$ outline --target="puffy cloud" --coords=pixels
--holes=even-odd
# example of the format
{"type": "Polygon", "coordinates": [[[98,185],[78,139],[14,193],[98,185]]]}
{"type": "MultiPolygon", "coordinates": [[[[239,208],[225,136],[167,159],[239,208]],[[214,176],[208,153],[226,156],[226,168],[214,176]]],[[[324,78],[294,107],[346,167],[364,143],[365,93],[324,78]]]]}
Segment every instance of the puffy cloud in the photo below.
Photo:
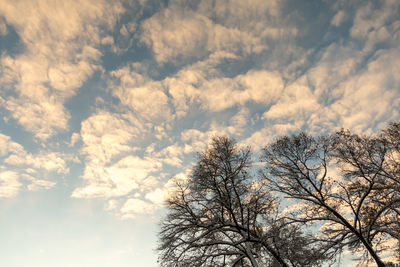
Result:
{"type": "Polygon", "coordinates": [[[71,197],[80,198],[92,198],[96,197],[107,198],[129,195],[133,190],[140,190],[147,189],[154,185],[150,176],[151,172],[159,171],[161,166],[159,162],[156,162],[152,159],[144,159],[134,156],[126,156],[114,164],[104,165],[93,163],[95,162],[86,163],[85,170],[82,177],[85,182],[84,186],[74,190],[71,197]]]}
{"type": "Polygon", "coordinates": [[[184,185],[188,180],[188,179],[187,175],[183,173],[179,173],[170,179],[164,184],[162,188],[157,188],[154,190],[150,192],[145,195],[145,198],[153,203],[155,207],[161,208],[165,201],[167,200],[175,194],[176,194],[178,189],[177,185],[184,185]]]}
{"type": "MultiPolygon", "coordinates": [[[[399,22],[397,14],[400,6],[392,1],[383,1],[377,5],[366,2],[356,8],[353,24],[350,30],[350,38],[346,40],[346,43],[334,42],[318,51],[318,60],[308,66],[304,66],[305,71],[293,80],[289,79],[281,97],[264,113],[266,127],[270,127],[278,133],[285,133],[289,131],[304,129],[316,134],[344,127],[360,133],[369,133],[376,128],[382,128],[387,121],[397,120],[399,113],[391,107],[399,106],[399,79],[394,75],[399,67],[397,62],[399,57],[399,22]]],[[[339,26],[345,19],[349,19],[348,13],[353,11],[339,9],[330,23],[339,26]]],[[[270,130],[264,129],[260,133],[267,134],[270,130]]],[[[255,132],[254,138],[258,139],[255,132]]]]}
{"type": "Polygon", "coordinates": [[[105,1],[72,1],[68,3],[56,3],[42,0],[32,1],[27,1],[19,0],[3,4],[1,11],[7,22],[15,26],[25,41],[45,40],[52,44],[51,38],[62,41],[66,41],[74,39],[82,34],[90,34],[90,37],[96,37],[99,30],[96,26],[101,25],[108,26],[112,26],[116,18],[110,15],[121,13],[122,8],[118,3],[114,4],[110,4],[105,1]]]}
{"type": "Polygon", "coordinates": [[[372,2],[366,2],[361,8],[357,9],[352,27],[350,31],[351,36],[364,41],[364,52],[370,52],[378,43],[397,44],[400,36],[400,22],[398,18],[398,14],[400,10],[400,3],[396,1],[387,0],[382,2],[378,5],[378,9],[372,2]]]}
{"type": "Polygon", "coordinates": [[[152,47],[157,61],[162,63],[171,60],[175,60],[189,57],[200,58],[207,54],[208,29],[212,23],[210,20],[193,12],[187,12],[190,14],[182,14],[182,11],[178,13],[174,10],[170,8],[162,11],[158,14],[150,18],[142,24],[142,28],[143,32],[141,37],[143,42],[152,47]]]}
{"type": "Polygon", "coordinates": [[[103,164],[109,162],[113,157],[125,152],[130,152],[134,150],[130,143],[134,137],[138,135],[143,129],[141,124],[132,124],[129,120],[125,119],[120,115],[101,111],[89,117],[89,118],[82,122],[80,136],[82,140],[83,144],[82,152],[87,156],[88,160],[98,162],[103,164]]]}
{"type": "Polygon", "coordinates": [[[118,206],[118,200],[115,199],[112,199],[108,200],[108,201],[105,208],[107,211],[111,211],[115,210],[118,206]]]}
{"type": "Polygon", "coordinates": [[[11,165],[17,167],[26,167],[48,172],[55,172],[61,174],[65,174],[69,172],[66,162],[61,154],[56,152],[39,151],[38,153],[34,154],[26,152],[22,145],[12,141],[10,137],[0,133],[0,144],[2,148],[0,150],[0,157],[5,157],[3,161],[6,164],[11,165]]]}
{"type": "Polygon", "coordinates": [[[182,158],[184,150],[184,148],[176,144],[165,147],[161,151],[153,153],[152,154],[154,158],[166,164],[177,167],[182,167],[182,162],[183,162],[182,158]]]}
{"type": "Polygon", "coordinates": [[[74,190],[71,197],[84,198],[100,197],[107,198],[127,195],[133,190],[138,190],[153,185],[150,174],[160,169],[161,163],[149,158],[142,158],[131,155],[136,151],[135,142],[139,142],[144,132],[141,124],[132,125],[132,122],[120,115],[101,111],[93,115],[83,122],[80,133],[83,144],[81,151],[85,157],[85,168],[82,177],[85,183],[83,186],[74,190]]]}
{"type": "Polygon", "coordinates": [[[216,21],[222,21],[231,27],[237,27],[243,29],[251,30],[252,26],[258,28],[257,30],[261,30],[263,23],[268,19],[274,18],[279,16],[282,8],[283,1],[279,0],[266,1],[258,0],[250,0],[246,2],[235,0],[224,0],[220,1],[216,1],[215,4],[210,1],[203,1],[199,6],[199,12],[207,14],[214,14],[216,18],[216,21]]]}
{"type": "Polygon", "coordinates": [[[81,138],[79,134],[77,133],[73,133],[71,136],[70,146],[73,147],[80,139],[81,138]]]}
{"type": "MultiPolygon", "coordinates": [[[[153,51],[156,62],[134,63],[110,72],[109,91],[124,106],[117,111],[125,111],[137,119],[142,127],[149,129],[147,137],[137,135],[133,130],[112,133],[94,125],[89,127],[90,118],[82,124],[81,138],[84,145],[82,151],[86,156],[85,170],[83,176],[85,184],[72,194],[76,197],[130,198],[123,206],[120,216],[127,217],[154,211],[165,198],[168,185],[162,185],[169,169],[187,169],[186,155],[204,149],[214,134],[229,134],[256,148],[263,146],[275,136],[301,130],[317,134],[343,126],[359,131],[371,126],[372,121],[385,121],[398,117],[398,113],[389,107],[398,106],[397,87],[397,78],[392,75],[398,69],[396,63],[398,46],[394,41],[398,37],[395,19],[385,11],[377,17],[365,7],[355,11],[354,22],[351,27],[352,11],[335,9],[335,16],[325,19],[327,27],[336,31],[351,26],[349,39],[328,44],[332,33],[321,33],[321,45],[311,50],[293,37],[300,33],[299,39],[309,37],[314,28],[304,24],[291,26],[288,19],[281,17],[282,5],[280,1],[254,1],[251,6],[241,1],[201,1],[197,6],[170,1],[167,8],[162,9],[144,21],[135,25],[140,31],[138,37],[153,51]],[[388,42],[389,47],[382,47],[378,53],[372,49],[360,52],[358,48],[368,42],[370,31],[360,27],[365,16],[373,19],[372,25],[382,28],[382,42],[388,42]],[[228,73],[224,68],[228,61],[244,64],[241,60],[251,54],[260,57],[256,67],[246,66],[238,72],[228,73]],[[99,136],[83,138],[89,128],[98,129],[99,136]],[[129,150],[135,139],[143,141],[140,148],[129,150]],[[163,68],[167,68],[172,74],[163,77],[163,68]],[[102,142],[104,135],[110,135],[110,142],[102,142]],[[176,64],[171,71],[168,67],[169,63],[176,64]],[[378,87],[384,88],[385,93],[379,93],[378,87]],[[386,37],[385,30],[393,35],[386,37]],[[155,178],[155,172],[163,172],[155,178]],[[89,139],[97,140],[90,145],[89,139]],[[363,125],[359,120],[368,121],[363,125]],[[388,64],[383,66],[385,59],[388,64]]],[[[112,126],[115,118],[121,121],[128,119],[119,115],[107,114],[113,118],[102,119],[93,117],[93,121],[109,122],[112,126]]],[[[108,209],[116,210],[122,207],[111,198],[108,209]]],[[[126,35],[132,31],[126,25],[121,27],[120,34],[126,35]]],[[[128,129],[124,122],[109,128],[118,129],[128,129]]],[[[115,41],[109,36],[102,41],[110,45],[115,41]]]]}
{"type": "MultiPolygon", "coordinates": [[[[398,5],[395,1],[382,1],[382,5],[363,5],[355,11],[335,8],[335,16],[324,18],[323,26],[341,36],[331,44],[332,32],[321,34],[317,49],[308,47],[308,40],[304,41],[314,29],[303,20],[303,10],[298,10],[299,15],[281,16],[287,1],[239,0],[200,1],[196,4],[173,0],[150,16],[142,21],[125,21],[136,18],[120,16],[123,10],[118,1],[71,1],[68,5],[36,0],[8,2],[0,7],[0,34],[6,34],[8,29],[14,28],[25,48],[20,54],[12,55],[5,52],[0,59],[0,82],[4,89],[0,94],[0,104],[16,121],[41,140],[48,139],[59,131],[68,129],[70,114],[65,105],[97,70],[104,71],[101,79],[108,77],[108,90],[97,106],[111,107],[109,112],[97,111],[81,122],[80,132],[68,133],[70,137],[68,150],[79,149],[83,165],[81,185],[73,191],[71,197],[82,198],[100,197],[107,199],[106,210],[115,211],[124,218],[154,212],[173,188],[171,180],[165,184],[167,178],[188,168],[188,154],[205,149],[214,134],[227,134],[257,149],[277,135],[303,129],[315,134],[341,126],[362,132],[370,130],[372,124],[396,119],[400,116],[393,107],[399,106],[399,80],[395,74],[399,72],[398,44],[400,24],[396,16],[398,5]],[[125,67],[107,66],[116,70],[109,72],[101,66],[104,47],[116,57],[125,56],[125,63],[143,51],[129,51],[118,46],[126,42],[128,48],[139,39],[138,47],[144,44],[153,52],[155,61],[147,56],[145,62],[129,63],[125,67]],[[337,32],[347,27],[349,38],[337,32]]],[[[61,153],[44,151],[29,154],[21,145],[0,134],[1,173],[6,173],[3,184],[14,184],[8,192],[10,197],[25,187],[29,190],[48,189],[55,186],[56,182],[45,180],[49,173],[66,174],[68,170],[66,159],[61,153]]]]}
{"type": "Polygon", "coordinates": [[[30,191],[37,191],[50,189],[56,185],[56,182],[52,181],[36,179],[31,176],[27,175],[23,175],[23,179],[24,178],[27,180],[31,181],[31,185],[30,183],[27,187],[27,189],[30,191]]]}
{"type": "Polygon", "coordinates": [[[201,72],[197,71],[187,70],[181,70],[175,77],[169,77],[164,80],[164,84],[168,87],[168,91],[172,98],[171,101],[174,105],[175,111],[177,118],[181,118],[185,116],[190,108],[193,104],[199,94],[197,88],[200,83],[204,82],[204,78],[201,72]]]}
{"type": "Polygon", "coordinates": [[[15,1],[4,3],[0,6],[0,15],[5,19],[5,23],[13,27],[19,36],[25,48],[20,54],[11,56],[4,52],[0,60],[0,67],[1,71],[0,80],[4,87],[13,90],[15,94],[11,98],[9,93],[3,92],[5,99],[5,107],[18,122],[26,129],[42,140],[47,139],[58,131],[67,129],[69,116],[64,107],[65,100],[76,94],[78,89],[97,68],[101,54],[98,49],[103,29],[112,27],[117,17],[123,10],[119,2],[110,3],[106,1],[69,1],[68,4],[42,0],[32,1],[15,1]]]}
{"type": "Polygon", "coordinates": [[[128,66],[112,72],[112,78],[118,81],[113,80],[111,88],[114,95],[120,99],[121,103],[127,106],[137,114],[137,116],[154,123],[158,123],[165,120],[170,121],[174,118],[181,118],[186,115],[189,108],[196,104],[205,110],[210,112],[221,111],[239,105],[244,105],[249,102],[253,102],[265,105],[268,105],[277,100],[284,86],[283,80],[278,72],[272,72],[265,70],[252,70],[244,74],[241,74],[231,78],[221,76],[215,77],[215,73],[207,73],[206,67],[212,67],[215,63],[211,61],[200,67],[201,63],[191,66],[180,71],[172,77],[168,77],[160,81],[153,81],[148,77],[135,71],[136,65],[128,66]],[[172,114],[171,104],[174,108],[176,114],[172,114]]]}
{"type": "Polygon", "coordinates": [[[213,120],[211,123],[209,132],[214,133],[218,135],[225,135],[230,136],[235,138],[240,137],[246,133],[249,127],[254,126],[254,122],[256,121],[258,116],[252,116],[250,109],[246,107],[239,107],[237,112],[226,122],[221,121],[217,119],[213,120]]]}
{"type": "Polygon", "coordinates": [[[344,21],[345,14],[344,10],[339,10],[341,11],[338,11],[332,19],[331,22],[331,24],[337,27],[341,25],[340,24],[344,21]]]}
{"type": "Polygon", "coordinates": [[[12,171],[1,171],[0,169],[0,198],[5,198],[14,197],[19,191],[19,190],[22,185],[23,184],[19,182],[18,175],[16,172],[12,171]]]}
{"type": "Polygon", "coordinates": [[[146,77],[134,71],[134,69],[128,66],[111,73],[112,77],[118,79],[113,86],[113,94],[120,99],[121,103],[127,106],[137,113],[137,115],[147,120],[156,121],[170,119],[171,115],[168,98],[164,91],[161,83],[159,82],[153,81],[146,77]]]}
{"type": "Polygon", "coordinates": [[[188,130],[184,130],[181,134],[181,140],[185,143],[184,150],[185,153],[190,153],[197,152],[201,151],[206,148],[208,144],[212,137],[218,133],[211,131],[203,132],[199,130],[195,129],[186,129],[188,130]]]}
{"type": "Polygon", "coordinates": [[[10,165],[19,166],[31,166],[32,168],[44,170],[48,172],[55,172],[65,174],[69,172],[68,168],[65,161],[60,154],[54,152],[50,152],[46,153],[42,152],[38,154],[25,153],[13,154],[6,158],[4,162],[10,165]]]}
{"type": "Polygon", "coordinates": [[[297,34],[295,30],[289,29],[283,24],[269,23],[278,15],[281,5],[280,1],[260,1],[256,0],[251,3],[232,0],[234,1],[218,1],[214,4],[210,1],[202,1],[195,10],[176,1],[170,1],[169,6],[145,21],[142,25],[141,41],[152,47],[156,60],[161,63],[169,62],[182,63],[183,60],[203,58],[211,53],[219,51],[225,51],[237,54],[243,54],[260,53],[268,47],[265,41],[266,38],[276,38],[280,36],[297,34]]]}
{"type": "Polygon", "coordinates": [[[34,101],[27,97],[22,97],[17,99],[11,98],[6,101],[5,107],[11,112],[13,117],[27,130],[33,133],[38,138],[44,140],[55,134],[58,130],[67,128],[67,123],[70,116],[66,111],[62,103],[50,99],[40,98],[34,101]]]}
{"type": "Polygon", "coordinates": [[[0,133],[0,159],[2,160],[2,164],[0,164],[0,197],[14,197],[23,188],[25,183],[22,182],[21,177],[26,182],[28,182],[27,189],[31,191],[45,190],[54,187],[57,183],[54,181],[39,179],[32,176],[37,176],[46,177],[53,173],[64,174],[69,172],[66,162],[61,154],[54,152],[39,151],[38,153],[34,154],[26,152],[23,146],[13,141],[10,137],[0,133]]]}
{"type": "Polygon", "coordinates": [[[145,197],[147,199],[156,205],[160,205],[160,206],[164,203],[165,199],[165,193],[162,189],[158,188],[153,191],[146,194],[145,197]]]}
{"type": "Polygon", "coordinates": [[[269,105],[278,99],[283,88],[283,81],[278,72],[269,72],[265,70],[255,71],[252,70],[245,74],[236,76],[234,79],[226,78],[218,78],[207,81],[201,86],[199,95],[203,106],[212,111],[220,111],[232,107],[237,104],[243,105],[248,102],[252,101],[259,104],[269,105]]]}
{"type": "Polygon", "coordinates": [[[5,135],[0,133],[0,156],[2,157],[8,155],[9,153],[24,154],[26,153],[22,145],[12,141],[10,136],[5,135]]]}
{"type": "Polygon", "coordinates": [[[122,218],[125,219],[134,218],[139,215],[149,214],[153,213],[156,207],[156,206],[151,203],[148,202],[140,199],[134,198],[132,198],[127,200],[124,204],[121,209],[122,218]]]}
{"type": "Polygon", "coordinates": [[[358,132],[365,132],[378,124],[376,123],[396,120],[400,115],[398,111],[392,108],[400,105],[400,94],[398,88],[400,88],[400,79],[396,74],[400,69],[400,54],[398,49],[390,49],[385,51],[381,51],[377,53],[375,58],[371,59],[366,68],[357,74],[353,76],[341,84],[340,88],[343,92],[343,97],[339,100],[332,104],[332,109],[340,115],[341,119],[341,125],[346,128],[350,128],[358,132]]]}
{"type": "Polygon", "coordinates": [[[399,105],[400,95],[397,90],[400,86],[399,80],[394,74],[399,67],[398,60],[399,56],[398,49],[389,49],[378,52],[375,57],[371,58],[364,68],[356,68],[364,59],[360,57],[345,57],[352,51],[331,46],[324,53],[321,59],[300,78],[286,86],[280,99],[264,113],[263,118],[273,123],[272,127],[282,134],[290,130],[300,130],[307,126],[309,131],[317,134],[329,130],[334,130],[340,127],[348,128],[358,132],[371,131],[371,127],[375,127],[378,122],[385,122],[395,120],[400,114],[391,107],[399,105]],[[282,130],[276,129],[279,125],[283,126],[282,130]],[[331,59],[334,54],[336,59],[331,59]]]}
{"type": "MultiPolygon", "coordinates": [[[[248,104],[256,103],[266,106],[277,100],[284,87],[284,82],[279,72],[263,70],[251,70],[246,73],[231,77],[227,77],[218,71],[217,67],[227,57],[232,55],[225,53],[216,53],[205,60],[183,68],[175,74],[160,80],[154,80],[146,75],[148,71],[143,65],[135,63],[112,72],[109,90],[127,107],[131,110],[136,117],[144,122],[150,122],[160,127],[171,129],[173,124],[189,115],[187,111],[195,111],[199,109],[210,113],[223,111],[238,106],[243,107],[248,104]]],[[[167,138],[164,132],[160,132],[159,138],[167,138]]]]}
{"type": "Polygon", "coordinates": [[[277,120],[304,121],[304,117],[305,118],[320,108],[318,101],[312,92],[303,79],[287,86],[278,102],[272,106],[269,110],[264,113],[263,118],[266,119],[277,120]]]}

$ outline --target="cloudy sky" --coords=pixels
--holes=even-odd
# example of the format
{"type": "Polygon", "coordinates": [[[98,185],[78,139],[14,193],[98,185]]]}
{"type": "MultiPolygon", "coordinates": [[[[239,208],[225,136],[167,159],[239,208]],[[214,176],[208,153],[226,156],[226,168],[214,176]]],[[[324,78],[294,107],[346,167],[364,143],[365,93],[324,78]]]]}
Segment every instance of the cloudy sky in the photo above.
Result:
{"type": "Polygon", "coordinates": [[[10,267],[39,267],[55,266],[66,267],[157,266],[155,253],[157,224],[162,214],[162,200],[168,193],[172,177],[184,178],[195,159],[194,152],[202,150],[214,134],[226,134],[245,144],[251,145],[255,151],[279,135],[303,130],[316,134],[347,128],[355,132],[369,134],[379,131],[389,122],[400,120],[400,0],[308,1],[286,0],[165,0],[81,0],[77,1],[25,0],[2,0],[0,6],[0,265],[10,267]]]}

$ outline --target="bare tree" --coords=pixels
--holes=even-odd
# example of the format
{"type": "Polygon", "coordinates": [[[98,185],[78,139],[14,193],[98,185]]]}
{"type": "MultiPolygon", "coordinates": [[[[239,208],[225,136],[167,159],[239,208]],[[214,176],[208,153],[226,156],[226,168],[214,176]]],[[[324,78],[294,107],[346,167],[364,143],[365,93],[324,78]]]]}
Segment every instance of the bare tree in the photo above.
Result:
{"type": "Polygon", "coordinates": [[[391,253],[399,256],[398,257],[399,262],[400,248],[399,244],[400,236],[400,151],[399,147],[400,141],[400,123],[393,123],[387,128],[377,137],[361,137],[357,135],[353,135],[348,131],[341,131],[334,136],[334,150],[333,157],[340,165],[340,169],[346,180],[348,185],[348,195],[352,195],[357,194],[361,201],[357,204],[348,197],[348,201],[355,210],[357,217],[357,223],[359,231],[362,232],[368,242],[375,245],[380,251],[393,249],[393,245],[386,245],[394,241],[398,244],[397,252],[391,253]],[[364,228],[363,232],[360,228],[364,228]]]}
{"type": "Polygon", "coordinates": [[[184,183],[177,183],[177,189],[175,193],[167,202],[168,213],[161,225],[159,250],[160,254],[159,260],[162,266],[302,266],[309,266],[318,265],[324,258],[313,245],[300,229],[277,218],[278,204],[275,199],[269,194],[268,189],[262,182],[255,181],[250,174],[251,161],[249,148],[239,149],[235,143],[226,137],[215,137],[209,149],[199,155],[199,159],[193,170],[191,177],[184,183]]]}
{"type": "Polygon", "coordinates": [[[378,137],[362,137],[343,131],[331,136],[314,138],[304,133],[296,135],[282,137],[263,149],[263,160],[267,163],[263,176],[268,182],[271,189],[289,198],[297,200],[296,206],[297,210],[289,214],[288,218],[293,222],[312,225],[320,227],[315,239],[324,243],[324,249],[330,252],[332,256],[339,253],[345,248],[356,251],[361,249],[365,252],[362,260],[374,260],[378,266],[385,266],[381,255],[387,250],[393,250],[393,241],[399,240],[399,154],[399,124],[393,124],[378,137]]]}

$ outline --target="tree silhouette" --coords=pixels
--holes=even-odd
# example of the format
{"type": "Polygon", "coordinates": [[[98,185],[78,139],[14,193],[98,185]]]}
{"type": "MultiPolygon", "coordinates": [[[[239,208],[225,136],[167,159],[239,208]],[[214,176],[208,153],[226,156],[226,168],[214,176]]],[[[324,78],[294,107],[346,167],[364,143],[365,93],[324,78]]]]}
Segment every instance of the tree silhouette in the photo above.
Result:
{"type": "Polygon", "coordinates": [[[278,218],[278,202],[271,196],[263,182],[257,181],[248,173],[251,166],[251,154],[249,148],[239,149],[235,143],[226,137],[215,137],[209,149],[199,155],[199,159],[193,170],[190,178],[186,183],[178,182],[176,192],[167,202],[168,213],[161,226],[159,251],[161,266],[307,266],[319,265],[324,258],[307,236],[295,225],[287,224],[286,220],[278,218]]]}
{"type": "Polygon", "coordinates": [[[316,137],[303,133],[282,137],[263,148],[261,158],[264,163],[259,178],[255,178],[249,148],[239,148],[235,142],[226,137],[214,137],[208,149],[200,154],[188,180],[176,182],[176,189],[166,203],[168,212],[161,224],[159,252],[160,266],[320,266],[324,262],[335,262],[345,249],[358,255],[360,264],[374,262],[379,266],[399,266],[400,254],[400,122],[391,124],[377,136],[361,136],[342,130],[333,134],[316,137]]]}
{"type": "Polygon", "coordinates": [[[333,135],[315,138],[303,133],[291,136],[283,136],[263,149],[263,159],[266,163],[264,177],[270,189],[289,198],[297,200],[296,204],[297,210],[287,215],[288,219],[294,223],[313,225],[319,227],[319,231],[315,234],[315,239],[322,242],[321,247],[331,256],[339,253],[346,248],[356,252],[362,250],[361,262],[373,260],[379,266],[385,266],[381,255],[398,256],[400,211],[399,176],[400,172],[399,123],[393,123],[377,137],[358,136],[343,130],[333,135]],[[397,252],[393,243],[397,243],[397,252]]]}

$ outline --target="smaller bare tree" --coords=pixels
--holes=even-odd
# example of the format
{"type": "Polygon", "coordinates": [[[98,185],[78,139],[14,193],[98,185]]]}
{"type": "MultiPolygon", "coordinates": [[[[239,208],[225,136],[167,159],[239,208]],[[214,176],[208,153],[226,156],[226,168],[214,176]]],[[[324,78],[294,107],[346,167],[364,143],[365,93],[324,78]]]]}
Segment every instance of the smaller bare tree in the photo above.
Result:
{"type": "Polygon", "coordinates": [[[303,133],[289,137],[285,136],[265,148],[263,152],[263,158],[266,163],[264,177],[269,183],[271,189],[297,201],[298,210],[289,216],[292,222],[312,224],[321,228],[315,238],[326,245],[322,246],[333,255],[339,254],[345,247],[355,251],[362,249],[365,253],[363,260],[374,260],[378,266],[385,266],[381,255],[384,250],[393,250],[393,245],[387,245],[393,241],[399,240],[399,192],[398,188],[399,166],[399,150],[395,151],[400,141],[395,139],[399,134],[397,124],[393,124],[378,137],[362,137],[343,131],[331,136],[315,138],[303,133]]]}
{"type": "Polygon", "coordinates": [[[248,172],[251,166],[250,149],[239,149],[235,143],[226,137],[215,137],[209,149],[199,155],[199,159],[193,170],[191,177],[184,183],[177,183],[177,189],[175,193],[167,202],[168,214],[162,222],[160,234],[160,256],[159,260],[162,266],[296,266],[309,266],[318,265],[324,258],[313,245],[300,229],[277,218],[278,203],[269,193],[267,187],[261,182],[256,182],[248,172]]]}

